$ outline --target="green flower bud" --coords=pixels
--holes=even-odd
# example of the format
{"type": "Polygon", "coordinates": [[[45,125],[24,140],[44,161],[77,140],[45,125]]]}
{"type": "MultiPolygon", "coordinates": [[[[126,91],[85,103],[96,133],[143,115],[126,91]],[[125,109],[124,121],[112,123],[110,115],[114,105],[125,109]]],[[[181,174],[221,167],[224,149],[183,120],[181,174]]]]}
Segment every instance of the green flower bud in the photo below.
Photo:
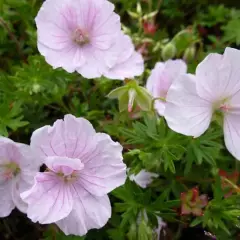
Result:
{"type": "Polygon", "coordinates": [[[32,92],[37,93],[39,93],[41,89],[41,87],[38,83],[34,83],[32,87],[32,92]]]}
{"type": "Polygon", "coordinates": [[[128,233],[127,232],[127,236],[128,240],[137,240],[137,233],[136,235],[137,231],[137,228],[135,223],[132,223],[130,227],[130,229],[128,233]]]}
{"type": "Polygon", "coordinates": [[[177,50],[175,44],[174,45],[171,41],[170,43],[166,44],[162,50],[161,56],[164,61],[166,61],[175,57],[177,50]]]}
{"type": "Polygon", "coordinates": [[[153,236],[152,230],[148,225],[146,221],[142,220],[140,224],[139,223],[138,232],[138,240],[152,240],[152,236],[153,236]]]}
{"type": "Polygon", "coordinates": [[[187,63],[189,63],[193,61],[196,53],[196,49],[195,46],[190,46],[192,47],[189,47],[185,50],[183,58],[187,63]]]}
{"type": "Polygon", "coordinates": [[[132,112],[134,107],[134,106],[138,106],[141,110],[146,111],[150,111],[152,106],[152,97],[150,93],[148,92],[146,88],[139,86],[137,82],[133,80],[127,82],[125,86],[115,89],[108,94],[108,97],[112,99],[116,97],[119,101],[119,111],[121,112],[125,111],[132,112]]]}

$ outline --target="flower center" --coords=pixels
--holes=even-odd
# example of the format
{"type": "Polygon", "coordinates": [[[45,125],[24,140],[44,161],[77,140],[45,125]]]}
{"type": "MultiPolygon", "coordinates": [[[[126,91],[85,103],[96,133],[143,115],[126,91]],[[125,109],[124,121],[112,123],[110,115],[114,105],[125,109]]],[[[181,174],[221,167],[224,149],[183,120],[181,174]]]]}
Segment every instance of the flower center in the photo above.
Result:
{"type": "Polygon", "coordinates": [[[16,176],[20,173],[20,169],[18,165],[18,164],[15,163],[15,162],[11,162],[9,163],[0,165],[1,168],[2,166],[4,170],[3,173],[3,177],[5,180],[9,180],[16,176]]]}
{"type": "Polygon", "coordinates": [[[77,28],[73,33],[72,37],[74,42],[81,46],[85,45],[85,44],[89,43],[90,39],[89,41],[89,37],[88,34],[79,28],[77,28]]]}
{"type": "Polygon", "coordinates": [[[231,107],[227,99],[223,99],[225,100],[220,101],[215,104],[214,105],[214,109],[218,112],[222,113],[226,113],[226,112],[230,111],[231,107]]]}
{"type": "Polygon", "coordinates": [[[73,182],[77,179],[78,175],[77,177],[77,172],[75,171],[73,171],[72,174],[68,175],[66,175],[62,172],[59,172],[56,174],[64,180],[64,182],[73,182]]]}

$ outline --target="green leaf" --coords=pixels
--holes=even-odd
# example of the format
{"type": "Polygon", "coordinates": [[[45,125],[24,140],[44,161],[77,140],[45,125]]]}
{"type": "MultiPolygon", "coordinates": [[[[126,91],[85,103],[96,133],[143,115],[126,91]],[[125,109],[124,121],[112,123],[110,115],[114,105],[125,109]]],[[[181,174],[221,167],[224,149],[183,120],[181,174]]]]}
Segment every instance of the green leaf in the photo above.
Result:
{"type": "Polygon", "coordinates": [[[194,227],[202,223],[203,220],[202,217],[198,217],[196,218],[191,222],[190,227],[194,227]]]}
{"type": "Polygon", "coordinates": [[[240,19],[233,19],[229,21],[226,26],[223,27],[224,33],[223,41],[224,40],[226,42],[236,43],[238,46],[240,43],[240,19]]]}

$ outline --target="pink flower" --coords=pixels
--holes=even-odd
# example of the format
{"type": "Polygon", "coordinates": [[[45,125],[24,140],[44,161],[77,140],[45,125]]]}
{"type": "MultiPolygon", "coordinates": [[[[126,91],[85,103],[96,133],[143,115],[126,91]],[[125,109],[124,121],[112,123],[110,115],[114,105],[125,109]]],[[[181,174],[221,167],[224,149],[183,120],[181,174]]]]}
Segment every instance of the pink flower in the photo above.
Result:
{"type": "Polygon", "coordinates": [[[76,118],[71,115],[66,115],[63,120],[58,120],[54,123],[53,127],[49,126],[42,127],[34,132],[31,139],[31,146],[39,155],[43,157],[45,163],[48,168],[45,172],[37,174],[35,178],[35,185],[28,191],[24,192],[21,196],[29,205],[27,213],[29,218],[34,222],[38,222],[46,224],[55,222],[65,234],[85,235],[89,229],[96,228],[100,228],[105,225],[111,215],[111,206],[107,193],[124,183],[126,178],[126,167],[122,160],[122,146],[118,143],[112,141],[108,134],[100,133],[96,133],[91,124],[86,120],[82,118],[76,118]]]}
{"type": "Polygon", "coordinates": [[[130,180],[135,182],[138,185],[143,188],[146,188],[153,180],[153,179],[158,177],[159,175],[155,173],[148,172],[144,169],[140,171],[137,175],[131,174],[129,177],[130,180]]]}
{"type": "Polygon", "coordinates": [[[104,73],[104,76],[111,79],[116,79],[123,80],[127,78],[133,78],[142,74],[144,70],[144,61],[141,54],[135,51],[134,46],[130,37],[126,35],[122,34],[117,38],[117,39],[116,43],[114,47],[116,48],[116,52],[118,52],[117,60],[116,64],[115,64],[104,73]]]}
{"type": "Polygon", "coordinates": [[[146,87],[152,95],[155,98],[159,98],[161,99],[155,101],[155,108],[159,114],[163,116],[164,114],[166,102],[165,101],[168,91],[171,85],[178,76],[187,72],[187,67],[184,61],[180,60],[169,60],[165,62],[159,62],[157,63],[152,71],[150,76],[147,81],[146,87]]]}
{"type": "Polygon", "coordinates": [[[209,54],[198,66],[196,72],[196,76],[189,74],[182,75],[173,84],[168,92],[166,109],[165,114],[166,119],[170,128],[177,132],[187,135],[197,137],[203,134],[208,128],[212,119],[213,113],[217,113],[223,115],[223,123],[225,143],[227,148],[233,156],[240,160],[240,150],[239,146],[240,142],[240,83],[239,79],[240,69],[239,65],[240,57],[240,51],[232,48],[226,48],[226,49],[223,55],[217,54],[209,54]]]}
{"type": "Polygon", "coordinates": [[[16,206],[20,211],[25,213],[27,209],[27,204],[23,202],[20,196],[21,192],[25,191],[33,185],[34,181],[34,176],[39,170],[41,163],[34,160],[36,159],[31,150],[29,146],[24,144],[16,143],[9,139],[8,138],[0,137],[0,200],[0,217],[5,217],[9,215],[16,206]]]}
{"type": "Polygon", "coordinates": [[[40,52],[45,58],[47,62],[55,68],[61,67],[69,72],[74,72],[75,70],[85,77],[88,78],[94,78],[99,77],[116,63],[118,54],[113,46],[121,32],[120,27],[120,17],[113,12],[114,8],[114,5],[108,1],[104,0],[46,0],[43,4],[36,18],[36,22],[38,33],[38,48],[40,52]]]}

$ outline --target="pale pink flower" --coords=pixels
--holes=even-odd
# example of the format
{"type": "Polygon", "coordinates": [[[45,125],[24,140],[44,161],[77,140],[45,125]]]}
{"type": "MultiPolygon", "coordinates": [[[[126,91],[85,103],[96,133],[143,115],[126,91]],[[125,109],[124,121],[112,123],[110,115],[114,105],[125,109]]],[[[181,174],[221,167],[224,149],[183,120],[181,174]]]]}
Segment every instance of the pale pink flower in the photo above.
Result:
{"type": "Polygon", "coordinates": [[[182,75],[173,83],[168,93],[167,100],[167,104],[165,114],[166,119],[170,128],[177,132],[187,135],[197,137],[203,134],[209,128],[213,113],[217,112],[223,114],[223,123],[225,143],[227,148],[233,156],[240,160],[240,84],[240,68],[239,64],[240,60],[240,51],[232,48],[226,48],[226,49],[223,55],[217,54],[209,54],[198,66],[196,72],[196,76],[189,74],[182,75]]]}
{"type": "Polygon", "coordinates": [[[187,66],[184,61],[180,60],[169,60],[165,62],[158,62],[155,66],[150,75],[147,81],[146,87],[150,93],[151,93],[154,98],[160,98],[157,100],[155,100],[155,108],[157,111],[159,115],[164,116],[165,107],[166,103],[166,97],[169,89],[171,85],[178,76],[187,72],[187,66]]]}
{"type": "Polygon", "coordinates": [[[104,73],[104,76],[108,78],[113,79],[123,80],[127,78],[133,78],[142,74],[144,70],[144,61],[142,56],[140,53],[136,52],[134,46],[130,37],[126,35],[122,34],[117,38],[117,39],[116,43],[114,47],[116,48],[116,53],[118,50],[118,55],[116,64],[115,64],[104,73]]]}
{"type": "Polygon", "coordinates": [[[29,205],[27,213],[28,217],[34,222],[39,222],[43,224],[47,224],[55,222],[65,234],[85,235],[89,229],[103,227],[111,216],[111,206],[107,193],[124,183],[126,178],[126,168],[122,158],[122,146],[118,143],[112,141],[109,135],[102,133],[96,133],[91,124],[83,118],[77,118],[72,115],[66,115],[63,120],[58,120],[54,123],[53,127],[49,126],[42,127],[34,132],[31,139],[31,146],[44,160],[48,170],[35,176],[35,185],[28,191],[24,192],[21,196],[29,205]]]}
{"type": "Polygon", "coordinates": [[[31,150],[29,146],[24,144],[16,143],[9,139],[8,138],[0,137],[0,217],[5,217],[9,215],[16,206],[20,211],[25,213],[27,209],[27,204],[23,202],[20,197],[20,193],[27,190],[33,185],[34,181],[34,176],[39,170],[41,162],[36,162],[36,159],[31,150]]]}
{"type": "Polygon", "coordinates": [[[137,175],[131,174],[129,177],[130,180],[135,182],[138,185],[143,188],[146,188],[151,182],[152,184],[153,179],[158,177],[159,175],[155,173],[148,172],[144,169],[140,171],[137,175]]]}
{"type": "Polygon", "coordinates": [[[87,78],[93,78],[100,77],[107,69],[112,67],[116,62],[118,54],[114,45],[118,37],[121,33],[120,18],[117,14],[113,12],[114,8],[113,4],[106,0],[46,0],[43,4],[36,18],[37,31],[38,35],[38,48],[40,52],[45,58],[47,62],[55,68],[61,67],[70,73],[76,71],[87,78]]]}

